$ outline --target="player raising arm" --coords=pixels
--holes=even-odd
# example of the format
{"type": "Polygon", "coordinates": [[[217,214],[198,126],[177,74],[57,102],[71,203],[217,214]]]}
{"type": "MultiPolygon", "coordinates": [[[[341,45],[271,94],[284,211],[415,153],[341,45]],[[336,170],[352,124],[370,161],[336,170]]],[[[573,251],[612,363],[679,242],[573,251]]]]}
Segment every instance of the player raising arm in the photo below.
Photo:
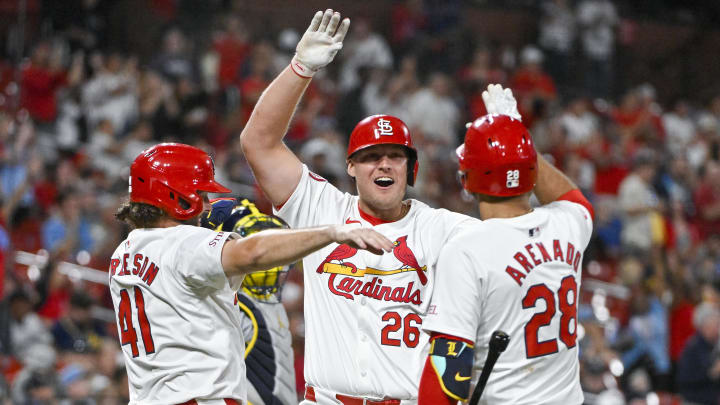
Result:
{"type": "Polygon", "coordinates": [[[438,266],[443,276],[438,278],[429,313],[422,327],[432,333],[431,349],[422,377],[419,398],[419,405],[454,404],[469,397],[474,351],[485,359],[491,334],[496,330],[506,331],[510,338],[509,345],[492,370],[482,404],[556,404],[579,405],[584,401],[579,381],[577,338],[577,306],[583,254],[591,236],[593,211],[590,204],[570,180],[535,152],[531,136],[521,122],[512,93],[492,84],[484,96],[489,115],[479,118],[468,128],[464,143],[457,150],[463,187],[476,197],[482,222],[453,236],[441,253],[438,266]],[[543,206],[533,209],[530,204],[532,190],[543,206]]]}
{"type": "Polygon", "coordinates": [[[386,405],[399,404],[401,400],[416,401],[428,339],[420,330],[431,293],[438,253],[445,242],[461,225],[477,221],[456,213],[431,208],[419,201],[404,198],[407,186],[414,184],[418,166],[417,155],[407,126],[398,118],[386,115],[371,116],[358,123],[350,136],[346,162],[348,174],[356,180],[357,196],[341,192],[321,177],[309,171],[282,142],[294,110],[314,73],[329,63],[341,47],[350,22],[331,10],[317,13],[296,48],[296,54],[291,63],[270,85],[259,100],[241,136],[243,150],[260,186],[275,207],[275,213],[293,227],[349,223],[359,224],[365,229],[374,228],[394,241],[393,254],[369,255],[345,244],[333,244],[303,259],[305,295],[305,378],[307,383],[304,404],[382,403],[386,405]]]}
{"type": "Polygon", "coordinates": [[[113,253],[109,271],[109,284],[118,322],[118,331],[127,369],[131,404],[145,403],[222,405],[244,403],[246,394],[243,336],[240,327],[240,314],[233,304],[234,294],[245,273],[290,263],[311,252],[334,242],[376,252],[391,251],[392,243],[373,230],[332,226],[294,230],[270,230],[243,238],[232,232],[218,232],[197,226],[199,214],[209,205],[206,193],[226,193],[231,191],[215,181],[212,159],[204,152],[192,146],[180,144],[160,144],[146,150],[137,157],[130,167],[130,201],[120,208],[116,216],[134,228],[113,253]]]}

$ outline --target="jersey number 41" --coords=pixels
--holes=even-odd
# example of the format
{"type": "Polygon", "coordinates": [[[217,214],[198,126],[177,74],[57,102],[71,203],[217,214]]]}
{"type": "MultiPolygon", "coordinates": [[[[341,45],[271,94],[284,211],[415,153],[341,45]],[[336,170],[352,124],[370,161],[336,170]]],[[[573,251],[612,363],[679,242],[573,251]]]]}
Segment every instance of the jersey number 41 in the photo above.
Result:
{"type": "MultiPolygon", "coordinates": [[[[137,334],[133,324],[131,300],[127,289],[120,289],[120,295],[121,299],[117,310],[121,344],[124,346],[130,344],[133,357],[138,357],[139,351],[137,341],[137,334]]],[[[154,353],[155,350],[149,321],[145,312],[145,302],[142,291],[137,285],[134,289],[134,296],[135,306],[137,310],[137,317],[146,354],[154,353]]]]}

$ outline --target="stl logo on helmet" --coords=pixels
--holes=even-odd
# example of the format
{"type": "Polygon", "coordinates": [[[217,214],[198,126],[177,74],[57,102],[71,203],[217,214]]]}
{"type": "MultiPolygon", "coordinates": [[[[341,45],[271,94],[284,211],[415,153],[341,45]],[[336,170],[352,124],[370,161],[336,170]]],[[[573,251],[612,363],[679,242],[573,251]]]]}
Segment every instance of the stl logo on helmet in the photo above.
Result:
{"type": "Polygon", "coordinates": [[[390,121],[382,118],[380,118],[377,122],[377,127],[374,131],[376,137],[383,136],[392,136],[393,134],[393,128],[390,121]]]}

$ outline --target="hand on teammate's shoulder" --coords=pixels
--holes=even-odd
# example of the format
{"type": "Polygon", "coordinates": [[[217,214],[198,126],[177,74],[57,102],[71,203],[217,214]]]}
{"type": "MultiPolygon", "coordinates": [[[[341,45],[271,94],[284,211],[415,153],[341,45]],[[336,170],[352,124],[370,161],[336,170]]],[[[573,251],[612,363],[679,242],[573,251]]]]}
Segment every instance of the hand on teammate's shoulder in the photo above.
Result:
{"type": "Polygon", "coordinates": [[[334,242],[341,244],[345,244],[353,248],[367,250],[375,254],[381,254],[392,251],[394,244],[387,238],[373,229],[365,228],[360,228],[352,224],[350,225],[336,225],[330,227],[331,232],[331,236],[334,242]]]}

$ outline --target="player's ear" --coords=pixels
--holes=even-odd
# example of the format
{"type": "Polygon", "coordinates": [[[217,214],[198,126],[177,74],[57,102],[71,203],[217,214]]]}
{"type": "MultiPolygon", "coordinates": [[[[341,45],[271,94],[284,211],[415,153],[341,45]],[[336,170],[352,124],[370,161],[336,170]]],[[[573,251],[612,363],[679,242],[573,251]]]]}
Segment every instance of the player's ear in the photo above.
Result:
{"type": "Polygon", "coordinates": [[[346,161],[347,167],[347,171],[348,175],[354,178],[356,177],[355,174],[355,166],[351,159],[347,159],[346,161]]]}

